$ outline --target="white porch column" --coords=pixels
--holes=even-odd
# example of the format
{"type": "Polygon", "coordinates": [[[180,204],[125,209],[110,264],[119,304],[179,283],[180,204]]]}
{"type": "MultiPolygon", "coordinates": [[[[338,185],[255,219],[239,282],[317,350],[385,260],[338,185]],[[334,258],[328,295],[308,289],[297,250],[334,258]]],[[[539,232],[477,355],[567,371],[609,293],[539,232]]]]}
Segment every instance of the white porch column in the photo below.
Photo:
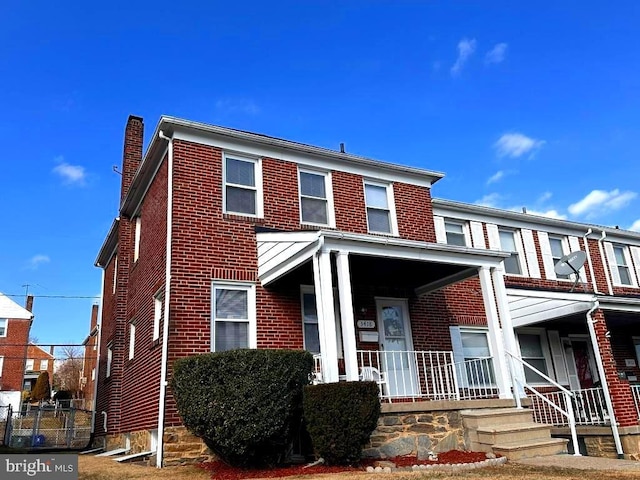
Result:
{"type": "Polygon", "coordinates": [[[331,269],[331,257],[330,252],[321,250],[313,256],[314,279],[320,346],[321,353],[322,357],[323,381],[327,383],[338,382],[339,378],[337,351],[337,340],[331,269]]]}
{"type": "Polygon", "coordinates": [[[350,276],[349,257],[347,251],[341,251],[336,254],[338,290],[340,303],[340,315],[341,319],[343,347],[346,375],[348,381],[357,381],[359,376],[358,369],[356,338],[354,316],[353,311],[352,288],[350,276]]]}
{"type": "Polygon", "coordinates": [[[488,267],[481,267],[479,270],[479,277],[481,285],[483,299],[489,330],[489,338],[492,350],[496,381],[500,398],[512,398],[510,383],[509,373],[506,362],[504,344],[497,311],[492,283],[491,273],[488,267]]]}
{"type": "MultiPolygon", "coordinates": [[[[519,349],[516,340],[514,329],[510,312],[504,279],[504,268],[501,266],[491,269],[492,276],[499,315],[501,322],[505,349],[511,353],[520,357],[519,349]]],[[[507,364],[513,369],[513,375],[517,377],[524,385],[524,369],[520,364],[514,361],[507,364]]],[[[521,384],[517,384],[512,386],[521,398],[526,396],[521,384]]]]}

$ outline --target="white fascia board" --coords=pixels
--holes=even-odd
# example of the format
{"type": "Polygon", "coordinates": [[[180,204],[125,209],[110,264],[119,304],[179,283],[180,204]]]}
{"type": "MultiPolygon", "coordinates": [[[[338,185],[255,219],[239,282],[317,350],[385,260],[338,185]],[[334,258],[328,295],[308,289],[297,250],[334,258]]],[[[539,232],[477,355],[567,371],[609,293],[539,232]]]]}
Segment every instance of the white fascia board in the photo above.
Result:
{"type": "Polygon", "coordinates": [[[594,302],[597,298],[593,294],[561,292],[534,290],[507,288],[506,290],[507,296],[542,298],[547,299],[556,299],[574,301],[594,302]]]}
{"type": "Polygon", "coordinates": [[[517,318],[512,318],[512,323],[515,328],[527,326],[546,321],[558,318],[570,316],[575,314],[587,312],[593,305],[591,303],[583,302],[569,303],[567,305],[547,310],[543,310],[517,318]]]}
{"type": "Polygon", "coordinates": [[[618,297],[598,296],[597,298],[600,304],[600,307],[604,310],[617,311],[636,312],[640,312],[640,299],[634,298],[618,297]]]}
{"type": "Polygon", "coordinates": [[[443,176],[443,174],[374,160],[324,149],[253,134],[224,129],[219,127],[211,127],[206,130],[195,130],[192,126],[176,125],[173,139],[208,145],[225,151],[257,157],[267,157],[295,163],[303,167],[308,167],[325,171],[340,171],[360,175],[365,177],[387,182],[398,182],[422,186],[428,188],[443,176]]]}
{"type": "Polygon", "coordinates": [[[540,230],[559,235],[571,235],[581,237],[591,228],[593,232],[589,238],[597,240],[601,231],[606,231],[607,239],[630,245],[640,246],[640,233],[592,224],[587,224],[506,210],[443,199],[433,198],[432,202],[434,214],[461,220],[471,220],[486,223],[494,223],[513,228],[528,228],[534,230],[540,230]]]}
{"type": "Polygon", "coordinates": [[[316,231],[311,231],[307,232],[267,232],[257,233],[256,236],[257,243],[266,242],[264,243],[279,242],[311,242],[320,237],[320,233],[316,231]]]}
{"type": "Polygon", "coordinates": [[[267,285],[283,276],[311,258],[317,251],[320,245],[318,241],[312,241],[304,248],[286,260],[264,272],[257,272],[262,285],[267,285]]]}
{"type": "Polygon", "coordinates": [[[112,257],[117,251],[119,241],[118,232],[120,218],[113,219],[114,220],[94,262],[94,266],[104,268],[108,265],[112,257]]]}

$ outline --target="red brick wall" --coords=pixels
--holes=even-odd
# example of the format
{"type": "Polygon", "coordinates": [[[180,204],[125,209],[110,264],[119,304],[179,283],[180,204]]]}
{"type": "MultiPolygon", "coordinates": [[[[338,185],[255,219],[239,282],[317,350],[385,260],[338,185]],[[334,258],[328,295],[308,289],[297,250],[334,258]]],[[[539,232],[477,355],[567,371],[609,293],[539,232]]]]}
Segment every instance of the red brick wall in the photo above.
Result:
{"type": "Polygon", "coordinates": [[[9,391],[21,391],[23,383],[25,355],[27,351],[27,346],[31,320],[15,319],[8,319],[7,326],[7,337],[0,337],[0,356],[4,356],[2,375],[0,378],[0,390],[9,391]]]}

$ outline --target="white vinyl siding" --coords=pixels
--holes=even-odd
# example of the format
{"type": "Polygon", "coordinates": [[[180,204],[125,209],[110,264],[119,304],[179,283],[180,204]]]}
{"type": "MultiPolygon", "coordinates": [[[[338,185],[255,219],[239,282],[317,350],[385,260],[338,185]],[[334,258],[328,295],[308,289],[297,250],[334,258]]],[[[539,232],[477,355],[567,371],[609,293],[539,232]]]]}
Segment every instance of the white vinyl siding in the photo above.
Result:
{"type": "Polygon", "coordinates": [[[397,235],[397,227],[396,223],[394,202],[392,186],[389,184],[383,184],[366,181],[364,185],[366,210],[368,227],[368,231],[372,233],[379,233],[397,235]]]}
{"type": "Polygon", "coordinates": [[[211,351],[222,351],[243,348],[256,348],[257,344],[256,335],[256,305],[255,288],[253,284],[213,283],[212,288],[212,334],[211,351]]]}
{"type": "Polygon", "coordinates": [[[300,207],[301,223],[316,225],[334,226],[335,222],[334,220],[332,194],[331,179],[329,172],[319,172],[304,170],[299,170],[299,181],[300,207]]]}
{"type": "Polygon", "coordinates": [[[541,278],[540,271],[535,244],[533,236],[533,232],[529,229],[521,229],[520,233],[523,241],[526,260],[528,272],[529,277],[534,278],[541,278]]]}
{"type": "Polygon", "coordinates": [[[262,215],[262,186],[261,163],[258,159],[243,158],[235,155],[225,155],[224,160],[224,212],[227,213],[261,217],[262,215]]]}

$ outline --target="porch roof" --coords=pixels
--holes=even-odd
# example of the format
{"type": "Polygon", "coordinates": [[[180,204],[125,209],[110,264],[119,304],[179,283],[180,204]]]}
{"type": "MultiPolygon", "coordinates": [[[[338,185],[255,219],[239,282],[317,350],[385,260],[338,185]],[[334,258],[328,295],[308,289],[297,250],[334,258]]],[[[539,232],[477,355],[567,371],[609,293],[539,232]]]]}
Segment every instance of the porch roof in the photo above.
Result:
{"type": "Polygon", "coordinates": [[[403,260],[417,261],[457,267],[453,269],[443,269],[442,275],[419,288],[419,294],[426,293],[475,275],[479,267],[497,267],[509,254],[504,252],[409,240],[399,238],[321,230],[309,232],[261,232],[257,234],[258,254],[258,275],[263,285],[271,283],[307,261],[319,250],[340,251],[358,255],[403,260]]]}
{"type": "Polygon", "coordinates": [[[557,292],[519,289],[508,288],[507,293],[509,307],[514,327],[521,327],[576,314],[585,313],[594,306],[594,302],[598,302],[601,309],[610,311],[640,313],[640,298],[616,297],[586,293],[557,292]]]}

